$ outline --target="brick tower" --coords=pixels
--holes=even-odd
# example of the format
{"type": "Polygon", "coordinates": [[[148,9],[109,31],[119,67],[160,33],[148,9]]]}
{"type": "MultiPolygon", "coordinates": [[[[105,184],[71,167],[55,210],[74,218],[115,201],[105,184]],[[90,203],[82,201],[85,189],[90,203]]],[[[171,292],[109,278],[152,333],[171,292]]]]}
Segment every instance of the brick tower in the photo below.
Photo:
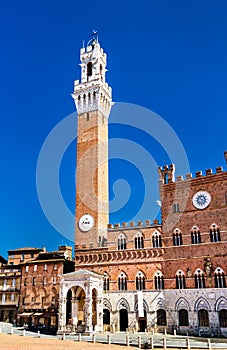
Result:
{"type": "Polygon", "coordinates": [[[112,93],[111,89],[105,81],[106,65],[106,56],[98,41],[97,33],[92,38],[87,45],[80,50],[81,81],[77,80],[74,83],[74,91],[72,95],[75,102],[78,115],[77,126],[78,126],[77,143],[76,189],[76,227],[75,248],[89,248],[101,246],[107,238],[108,212],[108,118],[111,107],[111,97],[112,93]]]}

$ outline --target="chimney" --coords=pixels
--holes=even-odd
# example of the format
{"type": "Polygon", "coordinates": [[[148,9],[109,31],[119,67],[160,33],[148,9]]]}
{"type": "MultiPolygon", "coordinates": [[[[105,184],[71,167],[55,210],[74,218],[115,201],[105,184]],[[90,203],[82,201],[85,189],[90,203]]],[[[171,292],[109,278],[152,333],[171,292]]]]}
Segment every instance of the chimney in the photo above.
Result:
{"type": "Polygon", "coordinates": [[[227,165],[227,151],[224,151],[224,155],[226,162],[227,165]]]}
{"type": "Polygon", "coordinates": [[[63,253],[66,259],[68,260],[72,260],[72,247],[70,246],[64,245],[62,245],[58,247],[59,252],[63,253]]]}

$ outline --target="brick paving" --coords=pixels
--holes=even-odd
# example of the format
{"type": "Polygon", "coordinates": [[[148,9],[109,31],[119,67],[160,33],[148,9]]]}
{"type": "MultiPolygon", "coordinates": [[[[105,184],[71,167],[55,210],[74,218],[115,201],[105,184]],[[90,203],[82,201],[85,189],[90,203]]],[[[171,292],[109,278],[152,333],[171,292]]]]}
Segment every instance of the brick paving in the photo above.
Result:
{"type": "MultiPolygon", "coordinates": [[[[125,346],[115,345],[102,344],[98,343],[94,344],[86,342],[79,342],[71,340],[64,340],[43,338],[39,338],[25,337],[16,335],[4,334],[0,334],[0,350],[66,350],[70,349],[71,350],[119,350],[130,349],[125,346]]],[[[129,348],[135,350],[134,346],[129,348]]]]}

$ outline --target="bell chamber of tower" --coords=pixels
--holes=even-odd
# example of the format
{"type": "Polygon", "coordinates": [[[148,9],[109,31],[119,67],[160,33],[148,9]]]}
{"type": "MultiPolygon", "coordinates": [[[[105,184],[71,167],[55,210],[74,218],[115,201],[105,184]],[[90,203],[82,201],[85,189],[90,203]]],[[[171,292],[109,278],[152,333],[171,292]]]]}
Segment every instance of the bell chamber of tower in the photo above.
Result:
{"type": "Polygon", "coordinates": [[[110,112],[112,100],[112,89],[108,85],[105,80],[106,67],[107,63],[107,57],[100,45],[97,39],[93,38],[88,44],[88,45],[80,50],[81,72],[81,81],[77,80],[74,83],[74,91],[72,95],[74,99],[77,111],[79,115],[85,113],[92,111],[99,110],[107,119],[110,112]]]}

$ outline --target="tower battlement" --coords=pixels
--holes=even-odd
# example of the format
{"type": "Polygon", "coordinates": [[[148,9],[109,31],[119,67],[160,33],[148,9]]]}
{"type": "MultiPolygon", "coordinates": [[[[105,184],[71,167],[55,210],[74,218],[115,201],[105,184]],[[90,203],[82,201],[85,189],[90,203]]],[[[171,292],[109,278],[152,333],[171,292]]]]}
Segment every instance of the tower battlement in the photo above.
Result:
{"type": "Polygon", "coordinates": [[[140,220],[136,223],[135,221],[127,222],[117,223],[113,224],[109,223],[108,226],[108,230],[128,229],[133,228],[133,229],[138,228],[143,228],[156,226],[160,225],[158,219],[153,220],[153,222],[152,223],[150,219],[144,221],[144,222],[140,220]]]}
{"type": "MultiPolygon", "coordinates": [[[[190,173],[186,174],[184,179],[183,175],[177,176],[175,181],[175,165],[173,164],[169,164],[171,165],[166,165],[162,167],[161,166],[158,168],[159,176],[159,183],[160,185],[164,185],[175,182],[181,182],[203,177],[203,178],[208,177],[212,175],[216,175],[222,173],[226,173],[226,171],[224,171],[222,166],[220,166],[216,167],[215,172],[214,174],[212,168],[210,168],[206,169],[204,174],[201,170],[195,172],[195,176],[193,177],[192,173],[190,173]]],[[[227,163],[227,151],[224,151],[224,156],[227,163]]]]}

